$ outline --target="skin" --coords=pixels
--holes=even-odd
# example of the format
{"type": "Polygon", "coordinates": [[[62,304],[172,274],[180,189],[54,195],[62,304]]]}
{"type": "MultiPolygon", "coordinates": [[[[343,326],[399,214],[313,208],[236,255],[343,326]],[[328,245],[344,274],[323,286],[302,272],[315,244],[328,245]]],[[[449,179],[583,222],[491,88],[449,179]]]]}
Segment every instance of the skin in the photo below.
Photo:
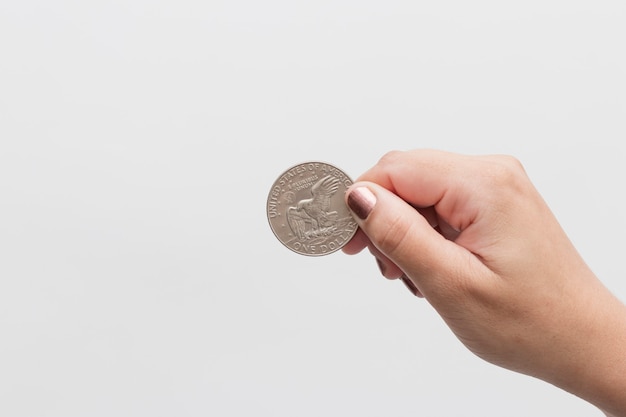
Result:
{"type": "Polygon", "coordinates": [[[626,417],[626,308],[598,279],[585,263],[516,159],[506,156],[469,156],[429,150],[417,150],[406,152],[389,152],[345,193],[361,229],[343,250],[350,255],[367,248],[375,256],[384,276],[390,279],[403,277],[414,285],[416,295],[424,297],[440,315],[462,343],[475,354],[493,364],[542,379],[594,404],[608,416],[626,417]],[[355,196],[367,201],[357,208],[355,196]]]}

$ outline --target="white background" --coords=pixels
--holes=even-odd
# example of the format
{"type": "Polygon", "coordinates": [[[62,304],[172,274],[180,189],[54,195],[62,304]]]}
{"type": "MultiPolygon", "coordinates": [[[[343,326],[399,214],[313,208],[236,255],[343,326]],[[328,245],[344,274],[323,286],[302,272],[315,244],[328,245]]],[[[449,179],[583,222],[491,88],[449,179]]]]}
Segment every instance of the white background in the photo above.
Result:
{"type": "Polygon", "coordinates": [[[614,293],[626,300],[624,190],[626,146],[626,4],[622,1],[368,1],[342,0],[22,1],[0,0],[0,416],[567,416],[600,416],[596,408],[543,382],[489,365],[466,351],[425,301],[412,297],[400,283],[383,280],[369,255],[310,258],[293,254],[275,239],[266,220],[265,203],[271,184],[283,170],[305,160],[333,162],[355,178],[391,149],[434,148],[470,154],[505,153],[518,157],[588,263],[614,293]]]}

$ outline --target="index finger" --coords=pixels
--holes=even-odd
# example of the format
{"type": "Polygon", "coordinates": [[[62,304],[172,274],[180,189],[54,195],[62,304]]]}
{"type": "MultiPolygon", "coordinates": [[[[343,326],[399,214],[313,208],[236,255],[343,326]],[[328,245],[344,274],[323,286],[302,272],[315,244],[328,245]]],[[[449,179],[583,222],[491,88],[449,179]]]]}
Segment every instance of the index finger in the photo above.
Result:
{"type": "Polygon", "coordinates": [[[479,188],[479,180],[494,174],[493,166],[495,158],[470,156],[435,150],[413,150],[411,151],[392,151],[383,156],[379,162],[359,177],[357,181],[371,181],[386,188],[416,208],[434,207],[437,215],[459,232],[474,222],[485,202],[485,190],[479,188]]]}

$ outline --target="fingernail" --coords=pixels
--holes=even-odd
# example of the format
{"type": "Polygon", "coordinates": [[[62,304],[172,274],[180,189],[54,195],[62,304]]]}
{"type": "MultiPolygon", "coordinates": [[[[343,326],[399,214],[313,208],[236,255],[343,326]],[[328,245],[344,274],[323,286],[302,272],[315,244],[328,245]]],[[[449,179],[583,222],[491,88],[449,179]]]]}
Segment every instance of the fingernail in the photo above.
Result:
{"type": "Polygon", "coordinates": [[[416,296],[420,298],[424,296],[421,293],[415,285],[407,276],[403,274],[400,278],[400,279],[411,293],[416,296]]]}
{"type": "Polygon", "coordinates": [[[353,189],[348,196],[347,202],[349,207],[360,219],[365,220],[369,215],[374,207],[376,203],[376,197],[368,188],[364,187],[358,187],[353,189]]]}
{"type": "Polygon", "coordinates": [[[378,258],[376,258],[376,261],[380,271],[383,276],[384,276],[386,268],[385,264],[378,258]]]}

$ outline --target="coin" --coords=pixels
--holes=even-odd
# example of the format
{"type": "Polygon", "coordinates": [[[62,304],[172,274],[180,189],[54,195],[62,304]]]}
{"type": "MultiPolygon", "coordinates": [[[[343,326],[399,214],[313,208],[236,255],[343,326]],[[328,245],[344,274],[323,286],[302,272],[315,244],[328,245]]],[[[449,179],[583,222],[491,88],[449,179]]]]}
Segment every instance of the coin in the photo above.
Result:
{"type": "Polygon", "coordinates": [[[279,176],[270,189],[266,206],[268,220],[273,233],[284,246],[299,254],[310,256],[320,256],[332,253],[343,247],[357,231],[357,224],[352,217],[344,199],[344,195],[347,189],[353,182],[348,175],[338,168],[328,163],[313,161],[299,164],[288,169],[279,176]]]}

